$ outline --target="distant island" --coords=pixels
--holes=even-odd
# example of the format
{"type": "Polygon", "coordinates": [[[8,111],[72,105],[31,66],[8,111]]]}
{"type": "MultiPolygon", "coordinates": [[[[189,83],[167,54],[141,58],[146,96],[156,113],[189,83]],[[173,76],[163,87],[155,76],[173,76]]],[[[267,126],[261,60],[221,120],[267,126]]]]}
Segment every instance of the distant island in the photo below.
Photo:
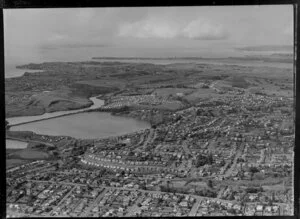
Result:
{"type": "Polygon", "coordinates": [[[294,45],[263,45],[261,46],[256,46],[240,47],[236,48],[236,50],[249,51],[290,51],[292,52],[294,47],[292,46],[294,45]]]}
{"type": "Polygon", "coordinates": [[[214,61],[234,61],[234,60],[238,61],[242,60],[247,61],[256,61],[271,62],[292,63],[293,61],[293,54],[291,53],[272,53],[274,54],[266,55],[247,55],[240,57],[233,57],[217,58],[197,57],[163,57],[159,58],[151,57],[94,57],[91,59],[96,60],[189,60],[193,61],[197,60],[214,61]]]}
{"type": "Polygon", "coordinates": [[[156,57],[92,57],[92,59],[104,59],[115,60],[113,59],[120,60],[150,60],[148,59],[155,60],[183,60],[181,59],[188,60],[192,60],[205,59],[209,59],[211,58],[195,57],[158,57],[160,58],[156,57]]]}

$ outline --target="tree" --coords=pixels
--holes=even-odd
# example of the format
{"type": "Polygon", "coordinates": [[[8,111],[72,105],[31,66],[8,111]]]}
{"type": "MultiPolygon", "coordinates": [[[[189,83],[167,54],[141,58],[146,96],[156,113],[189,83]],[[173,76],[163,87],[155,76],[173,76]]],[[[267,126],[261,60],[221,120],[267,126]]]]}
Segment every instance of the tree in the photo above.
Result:
{"type": "Polygon", "coordinates": [[[132,152],[131,150],[128,154],[129,157],[133,156],[134,154],[133,150],[132,152]]]}
{"type": "Polygon", "coordinates": [[[237,175],[239,175],[237,176],[241,178],[239,179],[243,179],[244,177],[244,172],[241,170],[240,170],[237,175]]]}
{"type": "Polygon", "coordinates": [[[258,168],[254,167],[250,167],[249,170],[249,171],[251,174],[251,180],[252,180],[255,173],[259,172],[258,168]]]}
{"type": "Polygon", "coordinates": [[[208,155],[207,161],[209,165],[210,163],[210,165],[213,164],[213,157],[211,153],[208,155]]]}
{"type": "Polygon", "coordinates": [[[271,200],[272,202],[276,201],[275,198],[275,192],[272,192],[272,196],[271,200]]]}
{"type": "Polygon", "coordinates": [[[213,185],[212,180],[209,179],[207,183],[207,184],[209,188],[213,188],[213,185]]]}
{"type": "Polygon", "coordinates": [[[224,159],[222,159],[220,163],[220,166],[224,166],[226,163],[224,159]]]}
{"type": "Polygon", "coordinates": [[[228,200],[234,200],[234,196],[233,192],[229,195],[228,200]]]}
{"type": "Polygon", "coordinates": [[[203,166],[208,163],[208,158],[202,155],[198,155],[196,158],[195,166],[198,168],[198,167],[203,166]]]}
{"type": "Polygon", "coordinates": [[[244,190],[248,193],[258,193],[263,191],[263,188],[261,187],[249,187],[244,190]]]}
{"type": "Polygon", "coordinates": [[[229,212],[227,213],[234,214],[235,214],[235,210],[231,208],[227,210],[229,212]]]}
{"type": "Polygon", "coordinates": [[[147,190],[146,185],[146,183],[144,183],[140,185],[140,189],[145,190],[147,190]]]}
{"type": "Polygon", "coordinates": [[[171,181],[167,180],[167,188],[169,191],[170,182],[171,181]]]}
{"type": "Polygon", "coordinates": [[[58,170],[60,165],[58,164],[60,163],[55,163],[54,166],[56,172],[58,170]]]}

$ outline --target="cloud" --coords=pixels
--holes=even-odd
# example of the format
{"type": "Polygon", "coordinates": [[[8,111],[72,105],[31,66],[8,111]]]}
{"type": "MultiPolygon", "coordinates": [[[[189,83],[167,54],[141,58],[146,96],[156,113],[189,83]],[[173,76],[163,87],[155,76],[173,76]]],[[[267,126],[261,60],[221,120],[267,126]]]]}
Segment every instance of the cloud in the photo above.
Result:
{"type": "Polygon", "coordinates": [[[80,8],[78,13],[76,14],[77,22],[79,22],[79,24],[84,25],[89,23],[95,15],[95,9],[91,8],[80,8]]]}
{"type": "Polygon", "coordinates": [[[185,38],[199,40],[219,40],[228,38],[228,33],[223,29],[221,25],[212,23],[212,22],[203,19],[199,19],[193,20],[184,24],[177,23],[170,21],[166,19],[152,18],[147,18],[141,21],[130,23],[123,23],[119,28],[118,35],[124,37],[147,38],[159,38],[163,39],[180,38],[185,38]]]}
{"type": "Polygon", "coordinates": [[[132,23],[124,23],[124,24],[120,26],[119,32],[119,36],[133,37],[142,38],[166,38],[164,39],[172,38],[176,37],[178,34],[178,28],[170,23],[165,21],[160,21],[157,19],[150,19],[152,18],[132,23]]]}
{"type": "Polygon", "coordinates": [[[64,41],[70,38],[68,37],[70,36],[68,36],[64,34],[53,33],[55,34],[51,35],[48,39],[47,37],[47,41],[51,42],[64,41]]]}
{"type": "Polygon", "coordinates": [[[49,45],[41,46],[41,48],[46,50],[51,49],[55,49],[68,48],[72,49],[83,48],[104,48],[111,47],[114,45],[108,44],[97,44],[95,43],[91,44],[87,43],[63,43],[65,44],[61,44],[49,45]]]}
{"type": "Polygon", "coordinates": [[[290,24],[285,27],[287,28],[284,28],[283,33],[288,36],[292,36],[293,34],[294,29],[293,24],[294,23],[288,23],[290,24]]]}
{"type": "Polygon", "coordinates": [[[200,19],[196,19],[198,20],[194,20],[187,25],[183,30],[182,33],[185,37],[198,40],[218,40],[227,39],[229,35],[222,27],[221,25],[212,23],[212,22],[206,20],[200,19]]]}

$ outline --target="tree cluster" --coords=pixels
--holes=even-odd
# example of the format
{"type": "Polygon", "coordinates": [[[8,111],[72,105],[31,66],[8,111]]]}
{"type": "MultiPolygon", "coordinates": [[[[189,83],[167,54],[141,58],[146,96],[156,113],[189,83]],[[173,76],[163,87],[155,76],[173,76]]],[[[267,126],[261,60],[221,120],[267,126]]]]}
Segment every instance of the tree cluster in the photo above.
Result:
{"type": "Polygon", "coordinates": [[[213,159],[212,154],[207,155],[209,156],[199,155],[196,157],[195,165],[197,168],[203,166],[207,164],[209,165],[213,164],[213,159]]]}

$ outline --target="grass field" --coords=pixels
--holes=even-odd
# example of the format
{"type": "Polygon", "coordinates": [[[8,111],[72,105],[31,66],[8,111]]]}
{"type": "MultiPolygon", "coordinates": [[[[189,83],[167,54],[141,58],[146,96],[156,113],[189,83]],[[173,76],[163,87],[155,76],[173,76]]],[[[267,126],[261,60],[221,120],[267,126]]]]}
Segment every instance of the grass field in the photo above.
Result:
{"type": "Polygon", "coordinates": [[[193,92],[194,90],[195,89],[181,88],[159,88],[161,89],[157,89],[152,93],[158,95],[158,96],[167,97],[170,95],[176,96],[175,95],[178,93],[183,93],[185,95],[193,92]]]}
{"type": "Polygon", "coordinates": [[[25,150],[21,150],[16,152],[12,155],[12,158],[27,159],[31,160],[40,159],[48,159],[49,157],[50,156],[46,153],[41,151],[29,149],[23,149],[25,150]]]}
{"type": "Polygon", "coordinates": [[[32,162],[30,160],[14,159],[6,159],[6,169],[13,168],[13,167],[28,163],[28,162],[32,162]]]}
{"type": "Polygon", "coordinates": [[[196,102],[202,99],[207,98],[217,97],[221,96],[220,94],[216,93],[217,92],[211,89],[199,88],[190,94],[185,96],[184,99],[185,99],[191,103],[196,102]]]}

